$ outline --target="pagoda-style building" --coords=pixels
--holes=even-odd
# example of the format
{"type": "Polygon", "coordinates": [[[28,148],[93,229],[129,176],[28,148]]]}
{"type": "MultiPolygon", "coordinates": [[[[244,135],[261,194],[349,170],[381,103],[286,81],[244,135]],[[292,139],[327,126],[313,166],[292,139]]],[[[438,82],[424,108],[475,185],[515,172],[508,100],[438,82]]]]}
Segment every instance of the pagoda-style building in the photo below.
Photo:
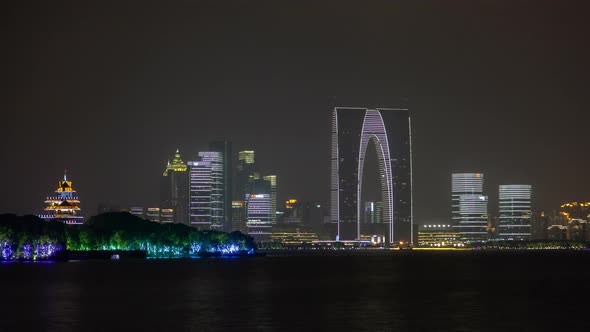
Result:
{"type": "Polygon", "coordinates": [[[80,202],[75,190],[72,185],[72,181],[67,181],[67,174],[64,173],[63,181],[58,181],[58,186],[53,195],[48,196],[45,202],[46,205],[45,210],[47,214],[40,216],[46,220],[50,220],[54,219],[67,224],[83,224],[83,216],[80,215],[81,211],[79,206],[80,202]]]}

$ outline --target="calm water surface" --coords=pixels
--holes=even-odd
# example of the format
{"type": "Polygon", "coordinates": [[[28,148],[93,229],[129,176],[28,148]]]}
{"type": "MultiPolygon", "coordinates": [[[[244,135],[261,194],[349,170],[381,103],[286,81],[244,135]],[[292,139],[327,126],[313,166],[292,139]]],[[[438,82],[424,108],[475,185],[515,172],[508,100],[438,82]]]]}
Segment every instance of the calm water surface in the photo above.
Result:
{"type": "Polygon", "coordinates": [[[524,253],[458,252],[415,252],[365,252],[330,254],[305,254],[229,259],[95,261],[49,263],[0,263],[1,299],[0,331],[222,331],[226,330],[297,331],[339,330],[350,331],[590,331],[590,252],[528,252],[524,253]]]}

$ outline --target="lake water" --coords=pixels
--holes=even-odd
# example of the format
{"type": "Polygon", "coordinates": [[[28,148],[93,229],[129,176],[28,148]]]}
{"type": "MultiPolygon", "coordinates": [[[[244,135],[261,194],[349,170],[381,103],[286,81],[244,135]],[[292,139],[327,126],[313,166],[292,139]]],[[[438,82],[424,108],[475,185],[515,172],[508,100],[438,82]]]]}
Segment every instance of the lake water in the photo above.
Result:
{"type": "Polygon", "coordinates": [[[93,261],[46,263],[0,263],[1,307],[0,331],[223,331],[227,330],[280,331],[584,331],[590,330],[589,308],[590,294],[590,252],[382,252],[365,251],[333,253],[284,255],[229,259],[93,261]]]}

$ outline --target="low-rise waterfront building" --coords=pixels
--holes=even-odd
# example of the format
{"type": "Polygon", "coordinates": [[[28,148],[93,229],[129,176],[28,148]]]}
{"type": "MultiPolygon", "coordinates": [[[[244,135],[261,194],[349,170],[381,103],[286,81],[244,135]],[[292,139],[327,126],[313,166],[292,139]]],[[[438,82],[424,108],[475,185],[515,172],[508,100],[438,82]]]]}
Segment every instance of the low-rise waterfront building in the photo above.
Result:
{"type": "Polygon", "coordinates": [[[420,225],[418,233],[418,246],[425,247],[459,247],[463,246],[463,242],[461,240],[461,234],[450,225],[446,224],[429,224],[425,225],[420,225]]]}

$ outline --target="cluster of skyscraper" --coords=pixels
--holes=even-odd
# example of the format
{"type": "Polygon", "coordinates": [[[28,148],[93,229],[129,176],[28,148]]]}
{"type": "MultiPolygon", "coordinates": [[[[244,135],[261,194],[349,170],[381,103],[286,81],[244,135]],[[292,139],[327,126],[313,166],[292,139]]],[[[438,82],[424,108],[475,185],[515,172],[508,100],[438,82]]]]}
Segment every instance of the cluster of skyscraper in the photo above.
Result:
{"type": "Polygon", "coordinates": [[[532,238],[535,240],[558,240],[581,241],[590,241],[590,202],[578,202],[574,201],[561,204],[558,210],[553,211],[549,213],[541,212],[534,215],[532,230],[532,238]]]}
{"type": "Polygon", "coordinates": [[[232,146],[229,141],[211,142],[209,151],[199,152],[194,161],[183,162],[177,150],[173,161],[168,163],[163,175],[162,181],[161,204],[160,208],[174,211],[172,222],[187,224],[205,230],[234,231],[243,231],[258,240],[265,240],[270,238],[272,226],[276,221],[276,199],[277,179],[276,175],[260,176],[255,167],[255,151],[240,151],[238,155],[238,163],[236,171],[232,166],[232,146]],[[236,173],[236,181],[235,188],[233,183],[234,173],[236,173]]]}
{"type": "MultiPolygon", "coordinates": [[[[256,165],[254,151],[240,151],[237,156],[237,166],[233,166],[232,143],[225,141],[217,141],[210,144],[208,151],[198,152],[193,160],[184,162],[178,150],[167,164],[162,177],[160,206],[151,208],[131,208],[130,212],[152,221],[181,223],[205,230],[238,231],[251,235],[258,241],[285,240],[294,242],[319,238],[346,241],[363,241],[378,238],[380,243],[414,243],[413,220],[411,122],[407,109],[336,108],[332,111],[331,186],[331,199],[329,217],[319,202],[299,202],[295,199],[287,200],[284,211],[277,211],[277,175],[260,175],[256,165]],[[364,173],[370,172],[365,166],[369,148],[375,148],[381,200],[369,200],[362,198],[364,173]]],[[[430,246],[459,246],[465,243],[486,241],[491,239],[525,241],[533,239],[590,239],[590,203],[571,202],[563,204],[559,213],[533,215],[531,205],[532,185],[522,184],[499,185],[498,216],[492,218],[488,211],[488,196],[484,194],[484,175],[480,173],[456,173],[451,176],[452,216],[450,222],[433,225],[421,225],[418,234],[418,244],[430,246]]],[[[46,219],[57,219],[70,224],[83,223],[78,196],[65,175],[57,190],[45,200],[47,214],[40,216],[46,219]]]]}
{"type": "Polygon", "coordinates": [[[458,173],[452,175],[452,222],[453,228],[459,235],[462,242],[477,242],[486,241],[492,237],[505,240],[530,240],[531,232],[531,218],[532,214],[531,203],[532,189],[531,185],[499,185],[499,204],[498,231],[493,227],[488,212],[488,197],[483,193],[484,177],[483,173],[458,173]]]}
{"type": "Polygon", "coordinates": [[[531,240],[531,231],[532,209],[531,203],[532,195],[532,185],[521,184],[499,185],[498,218],[492,218],[488,211],[488,196],[484,194],[484,173],[456,173],[451,176],[452,180],[451,189],[452,215],[450,223],[421,225],[418,234],[418,244],[422,246],[460,246],[472,242],[484,242],[490,240],[506,240],[527,241],[531,240]]]}

